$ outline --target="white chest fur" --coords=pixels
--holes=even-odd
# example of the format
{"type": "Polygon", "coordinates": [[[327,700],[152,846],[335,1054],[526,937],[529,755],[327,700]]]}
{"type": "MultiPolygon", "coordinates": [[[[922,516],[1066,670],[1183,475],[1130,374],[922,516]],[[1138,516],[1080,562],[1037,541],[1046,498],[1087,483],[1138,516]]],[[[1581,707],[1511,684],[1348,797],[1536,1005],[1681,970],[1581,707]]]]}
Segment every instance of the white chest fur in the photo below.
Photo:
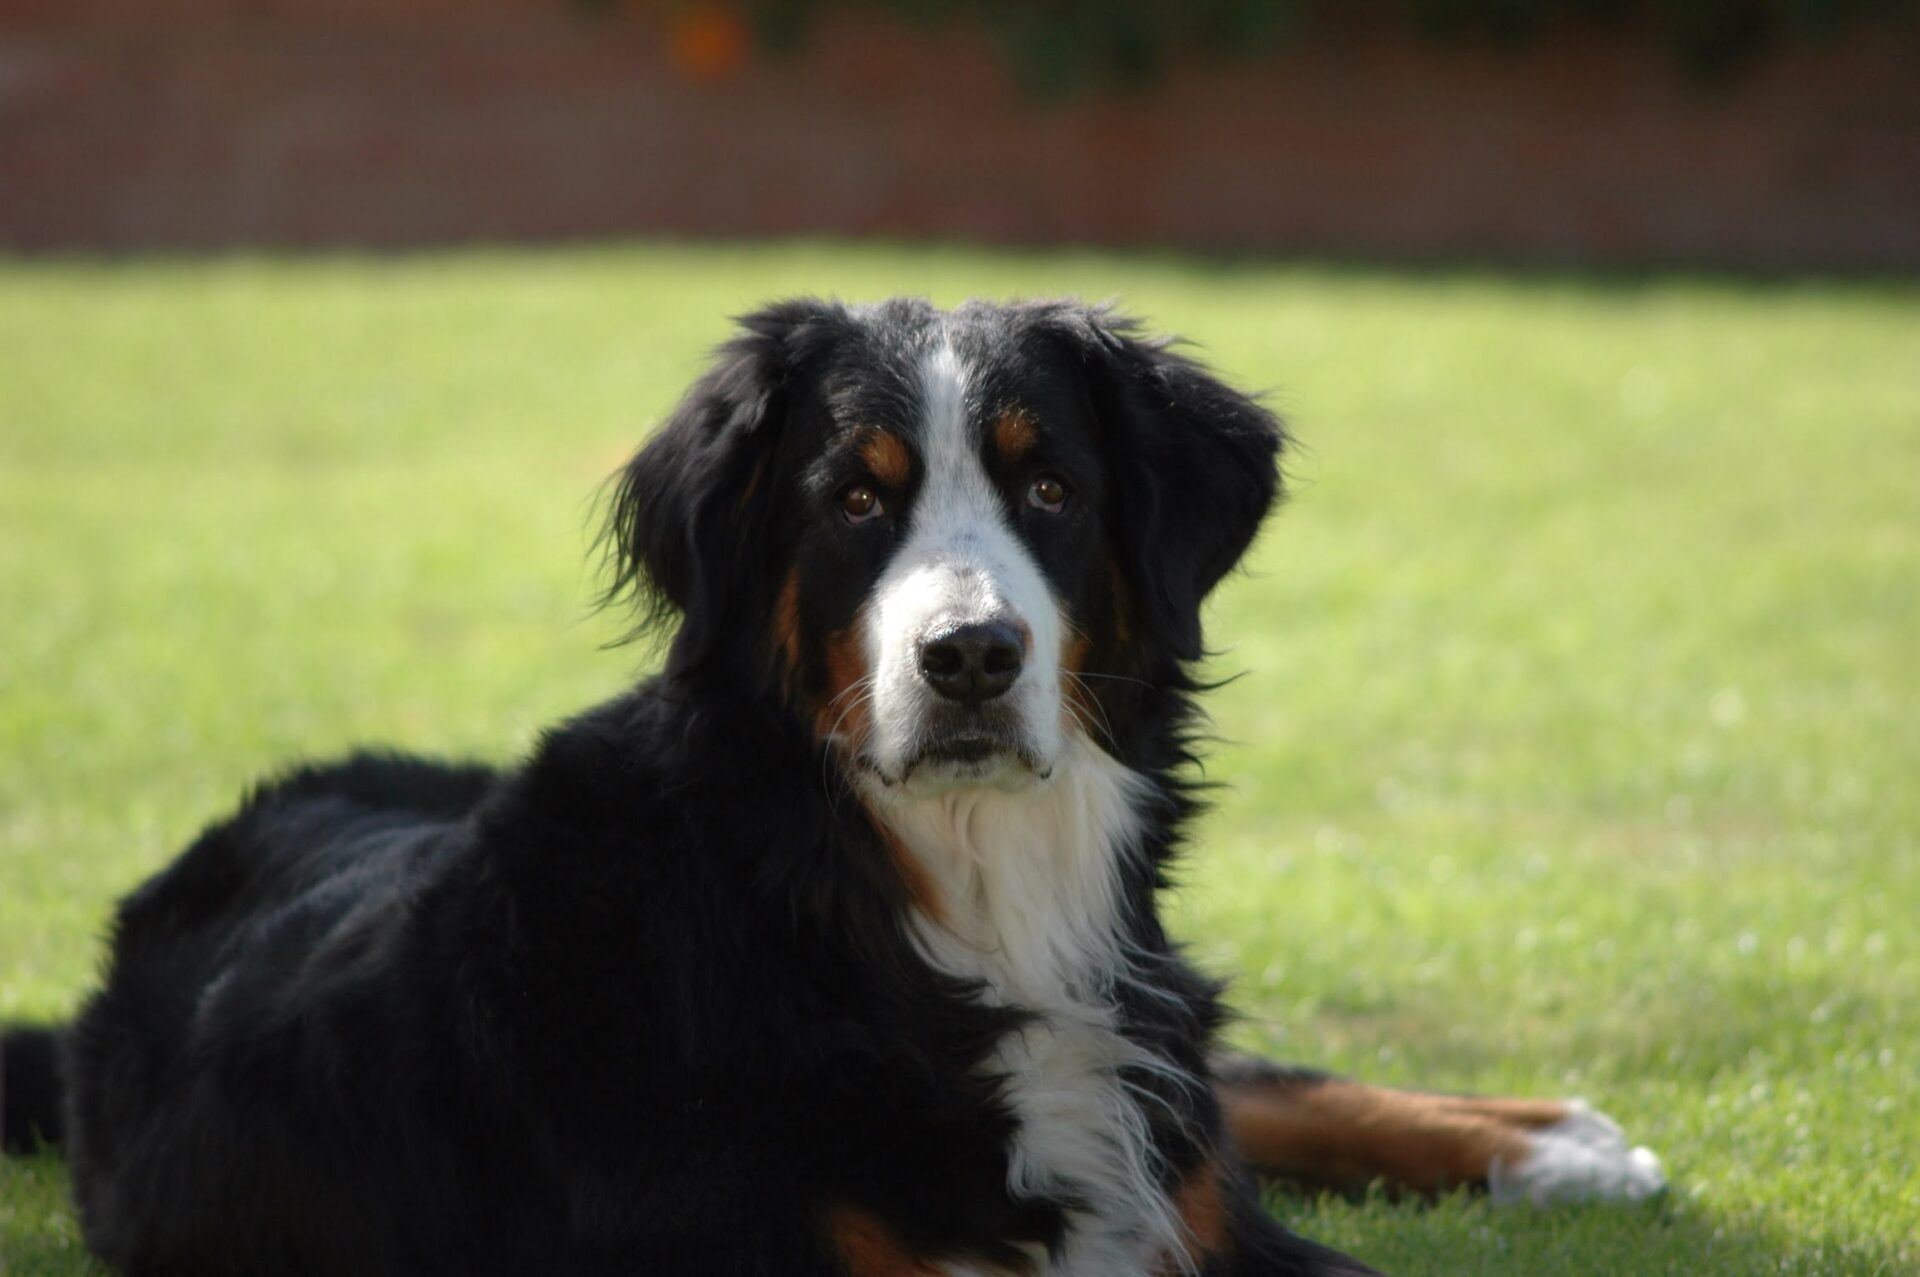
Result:
{"type": "Polygon", "coordinates": [[[919,940],[927,957],[947,972],[984,982],[983,999],[1032,1011],[1035,1024],[1003,1040],[988,1068],[1005,1077],[1005,1097],[1020,1121],[1008,1175],[1010,1190],[1021,1196],[1070,1196],[1090,1205],[1072,1216],[1065,1246],[1047,1271],[1050,1277],[1124,1277],[1149,1271],[1180,1250],[1180,1225],[1160,1185],[1161,1175],[1141,1107],[1144,1098],[1121,1078],[1121,1069],[1169,1072],[1173,1067],[1116,1032],[1112,989],[1128,970],[1117,916],[1119,867],[1137,848],[1139,799],[1145,782],[1083,738],[1068,744],[1049,782],[1017,791],[971,788],[921,795],[873,794],[873,806],[925,871],[941,905],[941,918],[918,917],[919,940]]]}

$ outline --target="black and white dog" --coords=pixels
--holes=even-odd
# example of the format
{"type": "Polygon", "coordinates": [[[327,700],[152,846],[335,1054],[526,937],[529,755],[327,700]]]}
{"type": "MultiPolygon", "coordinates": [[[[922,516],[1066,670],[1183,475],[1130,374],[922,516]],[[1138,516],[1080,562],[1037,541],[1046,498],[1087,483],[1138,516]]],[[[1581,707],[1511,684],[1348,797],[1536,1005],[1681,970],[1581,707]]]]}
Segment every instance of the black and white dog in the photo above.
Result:
{"type": "Polygon", "coordinates": [[[1163,931],[1154,899],[1195,803],[1186,776],[1203,598],[1241,556],[1276,496],[1280,428],[1268,412],[1119,317],[1073,304],[847,307],[803,300],[754,313],[618,482],[610,533],[618,585],[674,631],[662,675],[554,730],[511,771],[366,754],[267,784],[119,909],[105,985],[70,1028],[16,1031],[5,1040],[8,1138],[64,1138],[89,1246],[134,1275],[809,1274],[881,1277],[1364,1274],[1366,1267],[1285,1233],[1261,1208],[1248,1168],[1318,1183],[1490,1184],[1498,1194],[1635,1196],[1659,1186],[1659,1165],[1580,1105],[1414,1095],[1209,1055],[1222,1006],[1163,931]]]}

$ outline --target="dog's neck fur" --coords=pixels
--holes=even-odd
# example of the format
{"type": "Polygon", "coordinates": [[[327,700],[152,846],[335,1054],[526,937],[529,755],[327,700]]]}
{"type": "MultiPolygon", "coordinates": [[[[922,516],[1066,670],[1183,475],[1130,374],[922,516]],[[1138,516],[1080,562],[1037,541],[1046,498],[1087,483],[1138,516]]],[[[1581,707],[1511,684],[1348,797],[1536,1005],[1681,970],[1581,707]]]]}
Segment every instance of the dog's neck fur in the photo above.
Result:
{"type": "Polygon", "coordinates": [[[1021,1124],[1009,1158],[1008,1188],[1018,1196],[1098,1202],[1098,1207],[1072,1211],[1066,1243],[1050,1267],[1037,1255],[1041,1270],[1058,1277],[1145,1273],[1168,1257],[1184,1259],[1180,1228],[1162,1185],[1165,1176],[1125,1071],[1170,1072],[1174,1067],[1121,1034],[1113,998],[1115,984],[1131,978],[1122,880],[1129,859],[1141,854],[1142,814],[1150,783],[1079,734],[1070,739],[1050,779],[1019,791],[973,787],[918,795],[869,787],[868,805],[927,876],[936,909],[915,908],[913,931],[924,958],[943,971],[981,983],[981,1000],[1032,1012],[1037,1022],[1003,1040],[985,1069],[1004,1078],[1004,1099],[1021,1124]]]}
{"type": "Polygon", "coordinates": [[[932,889],[938,922],[923,914],[920,919],[937,961],[960,961],[963,953],[1006,1001],[1043,1008],[1065,991],[1077,999],[1096,996],[1121,960],[1121,879],[1126,860],[1138,852],[1141,806],[1148,782],[1081,736],[1069,743],[1051,778],[1026,788],[964,787],[913,795],[897,787],[868,787],[870,808],[912,855],[932,889]]]}

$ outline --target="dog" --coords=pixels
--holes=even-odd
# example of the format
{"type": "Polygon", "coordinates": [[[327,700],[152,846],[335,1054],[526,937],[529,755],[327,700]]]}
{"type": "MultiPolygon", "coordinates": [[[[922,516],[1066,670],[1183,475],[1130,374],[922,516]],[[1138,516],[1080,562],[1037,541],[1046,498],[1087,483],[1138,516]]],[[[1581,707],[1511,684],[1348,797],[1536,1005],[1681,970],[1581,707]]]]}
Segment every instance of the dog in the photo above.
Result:
{"type": "Polygon", "coordinates": [[[4,1040],[6,1139],[64,1142],[87,1245],[129,1275],[764,1274],[851,1277],[1357,1275],[1372,1269],[1286,1232],[1261,1206],[1255,1173],[1326,1187],[1485,1185],[1502,1197],[1641,1196],[1660,1187],[1659,1163],[1583,1105],[1404,1093],[1214,1052],[1222,997],[1163,930],[1154,902],[1198,802],[1192,777],[1202,601],[1247,549],[1278,493],[1282,425],[1261,405],[1117,313],[1071,302],[846,305],[798,299],[749,314],[668,420],[615,480],[607,538],[617,598],[666,636],[663,672],[550,732],[511,770],[367,753],[267,783],[119,906],[104,985],[69,1027],[13,1030],[4,1040]]]}

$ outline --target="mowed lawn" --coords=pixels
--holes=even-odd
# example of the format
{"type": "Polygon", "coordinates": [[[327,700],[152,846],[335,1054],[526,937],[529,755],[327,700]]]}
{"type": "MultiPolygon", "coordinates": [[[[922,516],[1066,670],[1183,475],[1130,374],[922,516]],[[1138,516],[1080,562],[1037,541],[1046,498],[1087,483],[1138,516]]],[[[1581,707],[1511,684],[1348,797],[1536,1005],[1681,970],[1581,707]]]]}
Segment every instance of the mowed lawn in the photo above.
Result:
{"type": "MultiPolygon", "coordinates": [[[[656,247],[359,258],[0,263],[0,1019],[64,1016],[89,985],[110,905],[268,768],[371,740],[508,761],[546,724],[634,678],[646,655],[601,647],[620,625],[588,608],[595,486],[669,406],[735,311],[785,293],[1108,296],[1186,336],[1236,382],[1267,389],[1297,429],[1291,500],[1212,609],[1217,672],[1242,676],[1215,696],[1217,807],[1199,832],[1174,917],[1206,964],[1235,980],[1243,1044],[1391,1084],[1590,1097],[1665,1157],[1674,1189],[1637,1209],[1501,1210],[1465,1194],[1437,1204],[1278,1200],[1294,1225],[1399,1274],[1920,1274],[1920,285],[1392,272],[1140,257],[790,246],[656,247]]],[[[57,1157],[0,1163],[0,1270],[35,1277],[88,1273],[57,1157]]]]}

